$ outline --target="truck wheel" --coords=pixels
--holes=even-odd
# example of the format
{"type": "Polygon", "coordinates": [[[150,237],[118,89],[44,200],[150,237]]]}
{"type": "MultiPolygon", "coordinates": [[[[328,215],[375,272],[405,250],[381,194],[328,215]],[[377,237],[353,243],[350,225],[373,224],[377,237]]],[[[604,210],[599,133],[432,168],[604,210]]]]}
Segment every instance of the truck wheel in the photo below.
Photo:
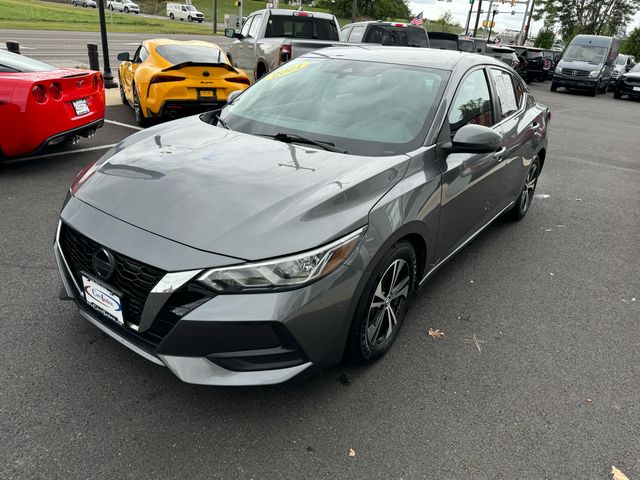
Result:
{"type": "Polygon", "coordinates": [[[558,87],[557,86],[557,85],[552,82],[550,87],[550,91],[552,92],[556,92],[558,87]]]}
{"type": "Polygon", "coordinates": [[[622,98],[622,94],[620,92],[616,91],[615,90],[613,95],[614,99],[620,99],[622,98]]]}
{"type": "Polygon", "coordinates": [[[600,87],[600,83],[596,84],[593,89],[589,91],[589,95],[593,97],[596,97],[599,91],[600,87]]]}
{"type": "Polygon", "coordinates": [[[188,19],[187,19],[189,23],[193,23],[191,22],[193,21],[191,16],[188,16],[188,19]]]}
{"type": "Polygon", "coordinates": [[[173,13],[169,13],[171,14],[169,16],[171,20],[175,20],[175,17],[173,13]]]}
{"type": "Polygon", "coordinates": [[[256,80],[260,79],[260,78],[266,74],[266,69],[262,63],[259,63],[257,67],[256,76],[256,80]]]}

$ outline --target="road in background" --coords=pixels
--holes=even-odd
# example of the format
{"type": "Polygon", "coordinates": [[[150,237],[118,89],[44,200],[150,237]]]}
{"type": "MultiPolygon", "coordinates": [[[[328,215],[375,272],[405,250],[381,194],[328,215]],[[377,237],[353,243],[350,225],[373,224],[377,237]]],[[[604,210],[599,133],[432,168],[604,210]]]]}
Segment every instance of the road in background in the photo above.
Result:
{"type": "MultiPolygon", "coordinates": [[[[6,41],[16,41],[20,43],[21,54],[60,67],[75,67],[89,64],[86,43],[96,43],[99,49],[100,65],[103,69],[102,49],[99,32],[80,32],[25,30],[14,30],[0,29],[0,44],[3,49],[6,41]]],[[[204,40],[216,43],[224,48],[231,40],[223,36],[177,34],[173,35],[165,34],[155,35],[147,33],[108,33],[111,66],[113,73],[117,78],[117,67],[119,63],[116,58],[118,53],[126,51],[133,53],[143,40],[156,37],[169,38],[180,40],[204,40]]]]}
{"type": "MultiPolygon", "coordinates": [[[[57,300],[60,285],[51,248],[60,206],[77,171],[101,156],[104,150],[77,152],[7,166],[0,174],[0,396],[0,478],[13,479],[257,479],[407,479],[480,480],[491,479],[605,479],[614,464],[632,478],[640,478],[640,375],[638,322],[640,318],[640,257],[637,250],[640,233],[640,164],[637,126],[640,122],[640,102],[614,100],[611,94],[595,97],[548,92],[548,84],[532,84],[533,91],[552,109],[549,152],[528,217],[516,224],[497,221],[439,271],[416,298],[391,352],[366,369],[344,364],[301,381],[280,386],[253,388],[200,387],[181,383],[171,372],[139,357],[83,320],[74,304],[57,300]],[[428,328],[443,330],[446,336],[435,340],[427,335],[428,328]]],[[[108,123],[91,141],[83,140],[74,148],[91,148],[114,143],[136,130],[108,123]]],[[[107,119],[134,124],[130,107],[108,107],[107,119]]]]}

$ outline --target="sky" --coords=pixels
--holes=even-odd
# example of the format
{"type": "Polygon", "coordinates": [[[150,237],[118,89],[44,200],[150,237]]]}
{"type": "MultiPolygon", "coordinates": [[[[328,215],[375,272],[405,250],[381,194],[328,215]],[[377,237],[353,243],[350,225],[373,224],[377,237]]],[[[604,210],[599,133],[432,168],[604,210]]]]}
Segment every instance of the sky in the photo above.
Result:
{"type": "MultiPolygon", "coordinates": [[[[429,0],[410,0],[409,5],[412,13],[416,14],[424,11],[424,17],[431,20],[439,18],[442,14],[448,10],[453,14],[454,20],[464,27],[466,23],[470,5],[468,0],[451,0],[447,1],[429,0]]],[[[524,3],[518,4],[512,9],[516,11],[516,15],[511,15],[512,8],[510,1],[503,4],[499,0],[494,2],[491,10],[498,9],[499,13],[495,17],[495,30],[499,32],[505,29],[515,29],[519,30],[522,26],[523,16],[526,6],[524,3]]],[[[635,26],[640,26],[640,10],[629,25],[628,31],[632,30],[635,26]]],[[[481,15],[481,20],[486,18],[490,0],[482,0],[482,8],[485,13],[481,15]]],[[[542,26],[542,22],[532,22],[531,31],[534,35],[542,26]]],[[[475,12],[472,16],[471,26],[473,26],[475,19],[475,12]]],[[[477,7],[479,0],[475,0],[474,9],[477,7]]],[[[526,0],[517,0],[523,2],[526,0]]]]}

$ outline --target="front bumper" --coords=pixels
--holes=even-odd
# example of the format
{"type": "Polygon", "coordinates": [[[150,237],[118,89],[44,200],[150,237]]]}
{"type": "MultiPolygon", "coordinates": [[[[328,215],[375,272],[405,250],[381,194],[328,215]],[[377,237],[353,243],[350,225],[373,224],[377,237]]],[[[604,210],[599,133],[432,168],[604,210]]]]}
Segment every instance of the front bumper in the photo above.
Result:
{"type": "Polygon", "coordinates": [[[553,82],[555,86],[575,89],[580,89],[593,90],[598,84],[601,79],[600,78],[576,77],[569,77],[561,75],[554,74],[553,78],[553,82]]]}
{"type": "MultiPolygon", "coordinates": [[[[145,332],[137,331],[137,325],[122,326],[104,316],[87,304],[74,276],[74,267],[67,261],[59,227],[54,245],[54,253],[66,296],[73,299],[79,307],[82,317],[113,338],[153,363],[166,366],[184,382],[207,385],[264,385],[285,382],[303,373],[326,367],[341,360],[354,307],[353,298],[363,273],[345,265],[319,281],[301,289],[272,293],[221,295],[212,294],[193,309],[185,308],[185,312],[155,344],[151,335],[158,336],[158,331],[151,328],[145,332]]],[[[176,311],[173,301],[201,270],[192,270],[171,295],[150,293],[144,308],[156,312],[152,322],[167,323],[166,306],[176,311]]],[[[174,274],[168,273],[163,280],[174,274]]]]}
{"type": "Polygon", "coordinates": [[[627,95],[631,97],[640,97],[640,90],[634,90],[634,88],[640,89],[640,84],[628,84],[619,80],[615,85],[614,90],[615,92],[621,95],[627,95]]]}

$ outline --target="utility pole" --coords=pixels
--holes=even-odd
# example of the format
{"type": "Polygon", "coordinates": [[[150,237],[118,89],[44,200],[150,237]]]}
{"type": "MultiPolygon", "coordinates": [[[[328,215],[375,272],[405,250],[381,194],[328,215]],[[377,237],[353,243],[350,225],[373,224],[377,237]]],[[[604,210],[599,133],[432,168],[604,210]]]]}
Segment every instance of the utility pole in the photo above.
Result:
{"type": "Polygon", "coordinates": [[[104,7],[104,0],[98,0],[99,19],[100,25],[104,70],[103,69],[104,87],[107,88],[115,88],[118,86],[111,71],[109,58],[108,45],[104,7]]]}
{"type": "Polygon", "coordinates": [[[529,11],[532,0],[527,0],[527,2],[523,18],[521,30],[519,35],[517,44],[520,45],[524,45],[525,39],[525,35],[526,37],[525,31],[527,19],[527,15],[529,11]]]}
{"type": "Polygon", "coordinates": [[[492,15],[491,21],[489,24],[489,31],[487,39],[487,41],[490,41],[490,39],[493,27],[495,21],[495,17],[498,12],[498,10],[493,10],[492,15]]]}
{"type": "Polygon", "coordinates": [[[471,17],[473,8],[474,0],[469,0],[470,6],[465,28],[465,35],[469,35],[469,30],[471,17]]]}
{"type": "Polygon", "coordinates": [[[482,0],[479,0],[476,17],[475,25],[473,33],[473,37],[476,37],[477,33],[478,27],[481,11],[482,4],[482,0]]]}
{"type": "MultiPolygon", "coordinates": [[[[489,21],[492,9],[493,4],[493,0],[490,0],[490,1],[486,17],[486,25],[489,26],[489,21]]],[[[486,26],[483,32],[483,39],[485,38],[486,30],[486,26]]]]}
{"type": "Polygon", "coordinates": [[[527,22],[527,24],[524,31],[524,37],[523,44],[525,43],[528,37],[531,21],[534,11],[535,0],[531,0],[531,8],[527,22]]]}
{"type": "Polygon", "coordinates": [[[217,32],[217,0],[212,0],[212,16],[213,34],[215,35],[217,32]]]}
{"type": "Polygon", "coordinates": [[[352,23],[354,23],[356,22],[357,4],[357,0],[353,0],[352,7],[352,23]]]}

